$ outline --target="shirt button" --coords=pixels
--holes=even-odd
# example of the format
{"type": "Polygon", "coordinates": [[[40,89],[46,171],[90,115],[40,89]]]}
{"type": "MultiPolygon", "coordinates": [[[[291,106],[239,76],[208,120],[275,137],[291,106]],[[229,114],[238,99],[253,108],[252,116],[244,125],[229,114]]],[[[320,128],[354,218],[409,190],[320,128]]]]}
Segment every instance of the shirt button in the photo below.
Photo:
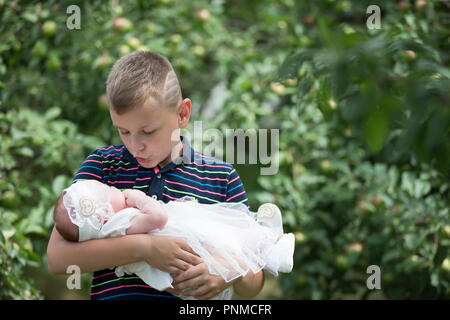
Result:
{"type": "Polygon", "coordinates": [[[152,195],[152,198],[156,200],[157,200],[157,196],[156,195],[152,195]]]}
{"type": "Polygon", "coordinates": [[[158,180],[160,177],[161,179],[161,174],[159,172],[157,175],[158,180]]]}

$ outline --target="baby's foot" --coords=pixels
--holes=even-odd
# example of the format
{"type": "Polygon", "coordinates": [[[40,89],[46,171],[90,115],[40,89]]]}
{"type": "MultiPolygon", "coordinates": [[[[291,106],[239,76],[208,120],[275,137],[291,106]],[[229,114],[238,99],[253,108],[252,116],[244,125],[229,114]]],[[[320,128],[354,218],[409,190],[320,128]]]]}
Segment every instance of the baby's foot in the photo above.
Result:
{"type": "Polygon", "coordinates": [[[283,234],[277,243],[274,250],[278,256],[278,259],[280,264],[278,272],[288,273],[292,271],[293,265],[293,258],[295,242],[295,236],[291,233],[283,234]]]}
{"type": "Polygon", "coordinates": [[[277,238],[283,234],[283,229],[281,213],[279,209],[275,204],[270,203],[266,203],[261,205],[258,209],[257,214],[257,222],[261,225],[270,228],[277,238]]]}

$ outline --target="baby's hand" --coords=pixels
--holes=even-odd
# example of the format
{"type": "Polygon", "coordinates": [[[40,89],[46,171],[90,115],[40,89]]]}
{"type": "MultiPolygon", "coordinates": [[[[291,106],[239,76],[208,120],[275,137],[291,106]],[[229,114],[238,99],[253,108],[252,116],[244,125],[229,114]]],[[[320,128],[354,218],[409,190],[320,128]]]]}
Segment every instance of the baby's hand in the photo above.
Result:
{"type": "Polygon", "coordinates": [[[141,194],[145,194],[144,195],[146,194],[142,192],[142,191],[134,189],[127,189],[123,191],[125,198],[127,198],[133,195],[138,196],[141,194]]]}
{"type": "Polygon", "coordinates": [[[127,205],[130,206],[139,208],[141,206],[145,203],[147,196],[145,193],[139,190],[132,189],[128,189],[123,191],[127,205]]]}

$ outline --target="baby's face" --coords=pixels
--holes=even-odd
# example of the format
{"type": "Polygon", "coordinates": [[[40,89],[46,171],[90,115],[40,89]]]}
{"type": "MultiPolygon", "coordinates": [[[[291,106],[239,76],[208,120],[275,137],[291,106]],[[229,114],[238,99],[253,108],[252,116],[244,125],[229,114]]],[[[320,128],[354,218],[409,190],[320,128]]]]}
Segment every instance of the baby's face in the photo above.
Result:
{"type": "Polygon", "coordinates": [[[118,130],[121,138],[124,144],[131,154],[136,158],[140,165],[146,168],[152,168],[160,164],[164,166],[172,160],[171,155],[173,147],[180,141],[178,129],[186,126],[189,119],[190,111],[190,100],[189,103],[189,111],[186,120],[186,115],[180,107],[175,110],[165,107],[161,107],[158,101],[150,96],[147,101],[141,106],[134,107],[130,110],[120,115],[119,115],[110,107],[110,113],[113,124],[118,130]]]}

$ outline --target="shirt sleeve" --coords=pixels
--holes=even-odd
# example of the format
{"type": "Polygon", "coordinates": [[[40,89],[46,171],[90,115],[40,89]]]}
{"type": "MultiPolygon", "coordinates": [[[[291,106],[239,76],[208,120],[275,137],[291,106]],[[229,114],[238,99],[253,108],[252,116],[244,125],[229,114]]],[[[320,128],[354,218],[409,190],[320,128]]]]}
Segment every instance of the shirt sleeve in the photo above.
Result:
{"type": "Polygon", "coordinates": [[[83,180],[96,180],[100,182],[104,183],[104,178],[102,156],[100,149],[96,149],[87,157],[77,172],[73,179],[72,184],[78,181],[83,180]]]}
{"type": "Polygon", "coordinates": [[[250,207],[246,192],[243,184],[238,174],[234,168],[232,168],[229,175],[227,187],[227,193],[225,202],[233,202],[242,203],[246,205],[250,211],[250,207]]]}

